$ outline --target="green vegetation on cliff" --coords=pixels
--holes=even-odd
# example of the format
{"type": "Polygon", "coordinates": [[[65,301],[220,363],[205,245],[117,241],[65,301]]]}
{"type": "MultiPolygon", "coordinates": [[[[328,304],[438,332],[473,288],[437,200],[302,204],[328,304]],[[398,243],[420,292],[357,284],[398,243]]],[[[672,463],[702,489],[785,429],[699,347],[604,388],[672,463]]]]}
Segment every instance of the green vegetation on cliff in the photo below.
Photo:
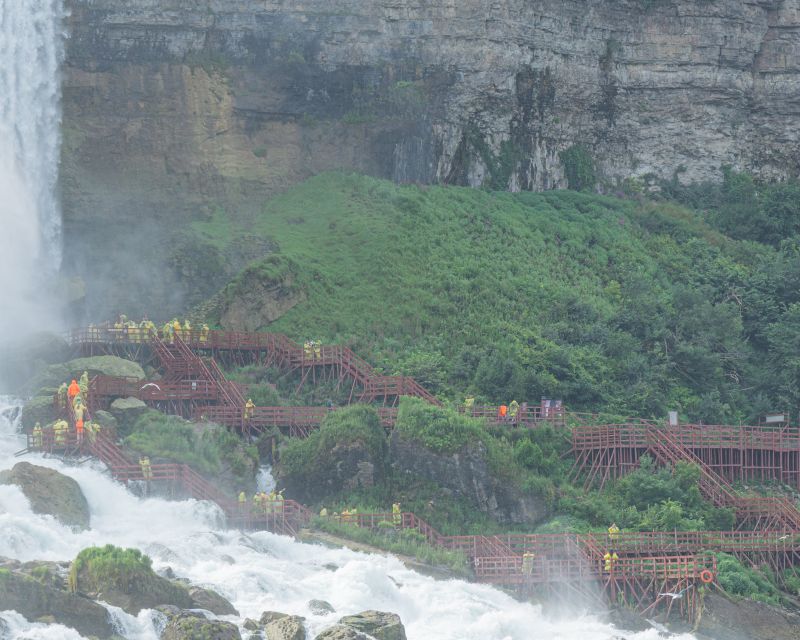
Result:
{"type": "Polygon", "coordinates": [[[202,473],[218,476],[228,473],[232,474],[237,486],[242,482],[247,483],[253,479],[258,462],[258,452],[254,446],[246,446],[239,437],[226,428],[211,424],[199,425],[188,422],[176,416],[169,416],[154,410],[148,410],[136,419],[131,432],[124,440],[124,444],[142,455],[146,455],[154,459],[162,458],[190,465],[202,473]]]}
{"type": "MultiPolygon", "coordinates": [[[[543,395],[562,398],[571,408],[657,416],[676,408],[689,418],[714,422],[751,420],[767,409],[795,404],[800,398],[795,381],[798,369],[786,339],[800,324],[800,245],[783,243],[779,248],[727,238],[689,210],[674,204],[620,199],[576,192],[494,193],[463,188],[399,186],[369,177],[322,174],[269,201],[249,227],[238,227],[220,211],[211,221],[195,223],[195,234],[229,251],[250,236],[278,247],[266,262],[252,266],[264,279],[282,282],[281,299],[294,301],[275,322],[264,319],[261,325],[297,338],[347,343],[385,372],[410,374],[441,396],[460,400],[466,392],[488,401],[534,400],[543,395]]],[[[217,315],[244,303],[248,290],[233,285],[217,296],[217,315]]]]}

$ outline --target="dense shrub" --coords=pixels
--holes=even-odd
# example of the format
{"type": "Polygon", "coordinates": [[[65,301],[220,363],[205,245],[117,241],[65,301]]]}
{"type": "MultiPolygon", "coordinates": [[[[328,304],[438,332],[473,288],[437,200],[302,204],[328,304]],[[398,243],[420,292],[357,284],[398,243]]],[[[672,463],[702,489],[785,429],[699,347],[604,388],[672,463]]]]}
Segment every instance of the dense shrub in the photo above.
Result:
{"type": "Polygon", "coordinates": [[[253,477],[258,461],[258,454],[255,447],[246,447],[240,438],[223,427],[212,425],[201,427],[175,416],[168,416],[153,410],[146,412],[135,421],[131,435],[124,439],[124,444],[139,453],[154,458],[164,458],[187,464],[204,473],[214,475],[229,470],[237,477],[245,480],[253,477]]]}
{"type": "Polygon", "coordinates": [[[354,442],[363,443],[370,458],[384,464],[388,454],[388,445],[385,432],[375,409],[364,405],[353,405],[330,413],[323,421],[320,429],[311,433],[308,438],[287,440],[285,446],[282,450],[280,462],[283,474],[299,478],[308,477],[310,482],[330,464],[329,452],[335,447],[354,442]]]}
{"type": "Polygon", "coordinates": [[[103,547],[90,547],[81,551],[71,565],[68,582],[70,590],[74,592],[85,586],[79,583],[79,576],[87,582],[86,588],[90,589],[92,585],[100,583],[114,588],[120,591],[137,590],[146,585],[153,574],[151,559],[136,549],[123,549],[108,544],[103,547]]]}

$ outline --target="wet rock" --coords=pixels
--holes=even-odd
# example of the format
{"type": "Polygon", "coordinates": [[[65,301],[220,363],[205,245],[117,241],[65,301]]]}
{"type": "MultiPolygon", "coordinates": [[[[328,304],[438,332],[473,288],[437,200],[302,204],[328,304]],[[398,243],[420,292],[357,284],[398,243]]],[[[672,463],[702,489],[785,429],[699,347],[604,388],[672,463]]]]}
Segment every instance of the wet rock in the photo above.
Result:
{"type": "Polygon", "coordinates": [[[355,615],[347,616],[340,619],[339,624],[347,626],[376,638],[376,640],[406,640],[405,630],[400,618],[397,614],[372,610],[368,610],[355,615]]]}
{"type": "Polygon", "coordinates": [[[297,616],[287,616],[280,619],[272,621],[265,626],[263,635],[268,640],[305,640],[306,636],[305,629],[303,625],[304,618],[297,616]]]}
{"type": "Polygon", "coordinates": [[[260,626],[265,626],[270,623],[274,621],[289,617],[289,614],[273,611],[266,611],[261,614],[259,622],[260,626]]]}
{"type": "Polygon", "coordinates": [[[118,426],[117,419],[109,412],[102,410],[97,410],[92,413],[92,421],[107,430],[116,430],[118,426]]]}
{"type": "Polygon", "coordinates": [[[32,621],[42,620],[49,618],[53,621],[75,629],[84,636],[95,636],[99,638],[111,638],[114,634],[114,630],[108,619],[108,612],[104,607],[85,597],[53,588],[35,579],[7,569],[0,569],[0,601],[2,608],[14,610],[32,621]]]}
{"type": "Polygon", "coordinates": [[[199,608],[204,609],[218,615],[234,615],[238,617],[239,613],[235,608],[227,599],[210,589],[193,586],[189,588],[189,595],[192,599],[194,608],[199,608]]]}
{"type": "Polygon", "coordinates": [[[181,610],[174,607],[166,607],[162,606],[157,609],[166,616],[168,621],[159,640],[241,640],[241,636],[237,627],[232,623],[216,620],[210,620],[195,612],[181,610]]]}
{"type": "Polygon", "coordinates": [[[123,425],[132,425],[138,417],[142,415],[147,409],[147,405],[142,401],[137,398],[128,397],[126,398],[118,398],[113,401],[110,406],[110,413],[123,425]]]}
{"type": "Polygon", "coordinates": [[[101,548],[95,547],[84,549],[73,561],[70,574],[71,586],[73,590],[116,606],[135,616],[143,609],[153,608],[163,605],[189,609],[195,605],[186,588],[158,575],[152,570],[150,558],[133,549],[120,549],[110,545],[101,548]]]}
{"type": "Polygon", "coordinates": [[[325,630],[316,636],[315,640],[371,640],[368,636],[351,627],[343,625],[337,625],[325,630]]]}
{"type": "Polygon", "coordinates": [[[714,593],[704,596],[704,610],[697,631],[704,636],[716,640],[751,640],[755,638],[762,638],[772,640],[798,640],[800,636],[800,617],[797,613],[762,603],[744,599],[732,600],[714,593]]]}
{"type": "Polygon", "coordinates": [[[258,621],[250,618],[246,618],[242,626],[246,630],[252,631],[256,631],[260,630],[261,626],[258,621]]]}
{"type": "Polygon", "coordinates": [[[335,613],[335,609],[331,604],[323,600],[313,599],[308,602],[308,606],[312,612],[317,615],[323,615],[331,613],[335,613]]]}
{"type": "Polygon", "coordinates": [[[88,529],[90,522],[90,515],[88,503],[76,481],[54,470],[24,462],[19,462],[11,470],[0,473],[0,484],[12,484],[18,486],[29,501],[32,509],[35,513],[52,515],[63,524],[81,529],[88,529]]]}

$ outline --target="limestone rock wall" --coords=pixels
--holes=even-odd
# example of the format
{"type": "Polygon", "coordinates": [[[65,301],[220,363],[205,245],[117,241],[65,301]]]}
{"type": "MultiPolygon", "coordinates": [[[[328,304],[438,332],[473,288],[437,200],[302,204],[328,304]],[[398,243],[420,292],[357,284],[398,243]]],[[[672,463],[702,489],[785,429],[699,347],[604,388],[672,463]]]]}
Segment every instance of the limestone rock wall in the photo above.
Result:
{"type": "MultiPolygon", "coordinates": [[[[337,0],[68,0],[71,10],[65,83],[63,190],[68,239],[102,218],[123,228],[144,263],[156,263],[168,253],[172,278],[213,283],[202,267],[185,258],[194,248],[168,249],[153,238],[157,229],[178,228],[188,220],[211,219],[222,209],[245,225],[268,196],[322,170],[346,168],[404,181],[440,182],[507,189],[546,189],[566,186],[560,152],[578,143],[588,148],[606,185],[652,173],[686,181],[717,179],[724,163],[770,178],[799,174],[800,0],[337,0]]],[[[118,257],[100,255],[91,266],[115,279],[118,257]]],[[[153,273],[131,274],[133,291],[153,293],[153,273]]],[[[212,254],[209,263],[220,271],[237,267],[212,254]]],[[[68,255],[68,266],[87,266],[87,257],[68,255]]],[[[184,301],[162,294],[168,308],[184,301]]],[[[242,248],[258,254],[269,247],[242,248]]]]}

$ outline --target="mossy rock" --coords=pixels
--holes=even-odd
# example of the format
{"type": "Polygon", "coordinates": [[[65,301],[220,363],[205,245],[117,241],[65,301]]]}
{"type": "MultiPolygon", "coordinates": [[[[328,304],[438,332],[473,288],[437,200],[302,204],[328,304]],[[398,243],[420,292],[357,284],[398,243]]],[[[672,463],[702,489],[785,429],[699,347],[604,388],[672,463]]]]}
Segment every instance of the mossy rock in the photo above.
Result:
{"type": "Polygon", "coordinates": [[[92,421],[97,424],[98,424],[103,428],[110,431],[115,431],[118,427],[118,420],[110,413],[103,410],[97,410],[92,413],[92,421]]]}
{"type": "Polygon", "coordinates": [[[137,398],[128,397],[126,398],[118,398],[113,401],[110,406],[110,412],[122,427],[126,429],[131,427],[136,420],[148,410],[147,404],[137,398]]]}
{"type": "Polygon", "coordinates": [[[273,621],[266,625],[264,629],[264,637],[268,640],[306,640],[306,632],[303,624],[304,618],[297,616],[288,616],[273,621]]]}
{"type": "Polygon", "coordinates": [[[45,387],[59,387],[62,382],[69,383],[71,379],[78,379],[84,371],[88,371],[90,376],[103,375],[118,377],[129,377],[143,380],[146,376],[141,366],[136,362],[114,356],[106,355],[74,359],[67,362],[45,366],[35,374],[27,383],[27,388],[33,390],[45,387]]]}
{"type": "Polygon", "coordinates": [[[5,568],[0,570],[0,601],[3,609],[10,609],[18,612],[29,620],[43,621],[47,620],[70,627],[87,637],[110,638],[114,636],[114,630],[108,619],[108,612],[104,607],[87,598],[54,588],[33,578],[5,568]]]}
{"type": "Polygon", "coordinates": [[[241,640],[241,636],[237,627],[232,623],[216,620],[209,620],[200,614],[190,611],[183,611],[173,606],[161,606],[157,609],[166,616],[168,621],[161,635],[159,640],[241,640]]]}
{"type": "Polygon", "coordinates": [[[10,470],[0,473],[0,484],[12,484],[19,487],[28,500],[34,513],[52,515],[63,524],[80,529],[88,529],[90,522],[89,505],[77,482],[71,478],[54,470],[24,462],[19,462],[10,470]]]}
{"type": "Polygon", "coordinates": [[[53,395],[42,395],[31,398],[25,405],[22,410],[22,425],[27,430],[31,430],[35,425],[37,421],[43,426],[55,420],[57,416],[54,409],[54,400],[53,395]]]}
{"type": "Polygon", "coordinates": [[[73,562],[70,571],[69,581],[71,590],[91,596],[101,596],[105,602],[119,607],[134,616],[144,609],[164,605],[170,605],[182,608],[189,608],[195,605],[186,588],[156,574],[152,569],[150,558],[135,549],[122,549],[109,544],[104,547],[92,547],[82,550],[73,562]]]}
{"type": "Polygon", "coordinates": [[[347,626],[369,635],[373,637],[377,640],[406,640],[405,630],[400,618],[397,614],[372,610],[368,610],[355,615],[347,616],[340,619],[339,624],[347,626]]]}

